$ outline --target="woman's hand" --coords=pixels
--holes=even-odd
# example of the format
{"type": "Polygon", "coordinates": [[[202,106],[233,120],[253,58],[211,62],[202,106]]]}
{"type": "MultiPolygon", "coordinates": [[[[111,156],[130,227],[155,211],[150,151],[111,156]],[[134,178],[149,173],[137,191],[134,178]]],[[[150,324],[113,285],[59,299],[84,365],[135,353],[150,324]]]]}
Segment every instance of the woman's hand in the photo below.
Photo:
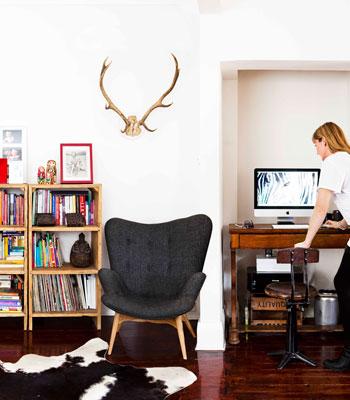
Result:
{"type": "Polygon", "coordinates": [[[341,221],[335,221],[327,220],[324,225],[327,227],[335,229],[339,229],[343,230],[347,229],[347,224],[345,220],[344,219],[341,221]]]}
{"type": "Polygon", "coordinates": [[[308,248],[310,247],[310,243],[308,243],[305,241],[303,242],[297,243],[293,246],[296,248],[298,247],[299,248],[308,248]]]}

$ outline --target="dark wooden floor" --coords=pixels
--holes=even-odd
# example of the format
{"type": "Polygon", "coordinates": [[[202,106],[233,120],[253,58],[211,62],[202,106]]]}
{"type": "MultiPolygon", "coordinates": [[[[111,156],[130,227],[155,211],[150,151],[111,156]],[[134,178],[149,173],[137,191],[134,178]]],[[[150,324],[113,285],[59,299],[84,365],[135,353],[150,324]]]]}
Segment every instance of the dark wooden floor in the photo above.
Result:
{"type": "MultiPolygon", "coordinates": [[[[342,373],[330,372],[322,368],[321,363],[324,359],[335,357],[341,349],[342,342],[341,333],[303,334],[300,339],[300,349],[320,364],[315,368],[296,362],[289,365],[282,371],[277,371],[276,366],[279,358],[268,356],[267,352],[283,349],[284,343],[284,335],[251,334],[249,338],[241,337],[241,343],[236,346],[228,346],[226,352],[212,351],[194,351],[195,341],[186,333],[188,356],[187,362],[182,359],[175,329],[169,326],[131,323],[126,323],[123,327],[112,354],[109,358],[111,362],[149,367],[160,366],[183,366],[194,372],[198,376],[198,380],[188,388],[170,397],[173,400],[197,400],[201,399],[212,400],[289,400],[300,399],[317,400],[350,399],[350,372],[342,373]]],[[[44,355],[57,355],[72,350],[81,345],[91,338],[99,336],[108,342],[112,318],[104,317],[101,332],[97,332],[88,318],[79,319],[65,318],[34,320],[34,332],[24,333],[21,328],[21,320],[0,318],[0,360],[14,362],[24,354],[33,353],[44,355]]]]}

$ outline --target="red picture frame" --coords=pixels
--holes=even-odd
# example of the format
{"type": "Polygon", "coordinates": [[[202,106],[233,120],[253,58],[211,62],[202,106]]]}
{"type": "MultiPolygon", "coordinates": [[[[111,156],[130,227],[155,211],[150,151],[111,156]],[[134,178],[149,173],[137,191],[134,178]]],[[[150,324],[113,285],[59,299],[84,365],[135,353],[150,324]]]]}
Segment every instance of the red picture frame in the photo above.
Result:
{"type": "Polygon", "coordinates": [[[60,146],[60,169],[61,183],[93,183],[93,168],[92,147],[92,143],[62,143],[60,146]]]}

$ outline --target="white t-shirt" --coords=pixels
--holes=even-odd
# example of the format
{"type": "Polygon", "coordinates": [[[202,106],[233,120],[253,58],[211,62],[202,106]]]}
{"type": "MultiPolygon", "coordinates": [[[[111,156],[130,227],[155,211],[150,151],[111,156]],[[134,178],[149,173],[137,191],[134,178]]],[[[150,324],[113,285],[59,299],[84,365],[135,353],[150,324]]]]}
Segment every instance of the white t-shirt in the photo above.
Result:
{"type": "MultiPolygon", "coordinates": [[[[327,157],[322,163],[320,179],[318,187],[330,190],[334,193],[334,202],[348,224],[350,223],[350,155],[346,152],[336,152],[327,157]]],[[[350,239],[346,245],[350,246],[350,239]]]]}

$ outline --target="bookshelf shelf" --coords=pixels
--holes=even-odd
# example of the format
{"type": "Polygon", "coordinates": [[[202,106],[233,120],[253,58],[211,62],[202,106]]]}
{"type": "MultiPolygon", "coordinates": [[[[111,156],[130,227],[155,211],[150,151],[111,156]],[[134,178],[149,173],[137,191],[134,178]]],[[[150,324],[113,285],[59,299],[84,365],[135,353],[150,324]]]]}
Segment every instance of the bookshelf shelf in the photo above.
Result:
{"type": "Polygon", "coordinates": [[[7,225],[0,225],[0,231],[17,231],[22,232],[26,231],[27,228],[25,226],[7,225]]]}
{"type": "Polygon", "coordinates": [[[44,268],[46,267],[38,268],[33,268],[31,272],[34,275],[56,274],[70,274],[74,275],[83,274],[96,274],[98,273],[98,269],[93,266],[89,267],[81,268],[77,268],[68,263],[63,263],[65,264],[61,267],[57,268],[50,267],[44,268]]]}
{"type": "Polygon", "coordinates": [[[32,313],[32,317],[79,317],[83,316],[96,317],[96,318],[101,314],[97,311],[92,309],[93,310],[81,310],[75,311],[55,312],[34,312],[32,313]]]}
{"type": "Polygon", "coordinates": [[[4,232],[14,233],[19,231],[24,238],[24,255],[23,266],[14,265],[9,267],[0,265],[0,275],[15,275],[20,276],[23,281],[22,298],[22,311],[0,311],[0,317],[23,317],[23,329],[27,330],[28,320],[28,249],[27,245],[28,241],[28,184],[0,184],[0,192],[7,192],[7,194],[13,193],[21,195],[21,203],[14,201],[15,205],[10,206],[11,201],[3,196],[4,193],[1,193],[1,205],[0,232],[2,236],[4,232]],[[19,220],[20,224],[16,225],[12,224],[1,224],[4,220],[4,204],[8,201],[9,210],[7,210],[9,215],[12,214],[13,222],[20,216],[19,220]],[[17,205],[17,211],[15,208],[17,205]]]}
{"type": "Polygon", "coordinates": [[[94,225],[79,227],[73,227],[58,225],[54,225],[56,226],[48,226],[44,227],[40,226],[33,226],[31,229],[32,232],[96,232],[100,231],[101,227],[94,225]]]}
{"type": "Polygon", "coordinates": [[[0,268],[0,275],[6,274],[21,275],[27,275],[26,268],[22,267],[23,268],[15,267],[8,267],[4,268],[0,268]]]}
{"type": "MultiPolygon", "coordinates": [[[[30,249],[28,258],[29,286],[28,307],[29,311],[28,322],[28,329],[33,330],[33,318],[40,317],[77,317],[88,316],[93,318],[97,329],[101,329],[101,289],[98,279],[97,274],[102,264],[102,186],[98,184],[58,184],[54,185],[28,185],[28,249],[30,249]],[[93,265],[83,268],[77,268],[66,262],[60,267],[34,267],[33,246],[33,236],[38,237],[40,242],[46,231],[51,234],[46,237],[59,232],[59,240],[70,237],[64,235],[71,232],[76,233],[85,232],[89,233],[90,244],[92,251],[93,265]],[[88,220],[93,224],[82,227],[69,227],[61,223],[66,221],[60,205],[65,204],[64,212],[68,212],[66,207],[70,207],[69,196],[73,196],[74,210],[69,212],[82,212],[88,215],[88,211],[94,215],[88,220]],[[38,212],[51,212],[55,215],[56,223],[60,221],[61,225],[49,226],[33,226],[33,218],[38,210],[39,196],[43,197],[44,203],[48,200],[53,207],[48,210],[38,212]],[[96,301],[96,308],[88,308],[89,303],[80,303],[74,300],[80,299],[80,295],[72,296],[72,292],[81,293],[79,283],[82,284],[85,294],[92,294],[96,301]],[[77,303],[86,305],[86,308],[73,311],[41,311],[47,309],[75,309],[77,303]],[[78,289],[67,289],[67,281],[78,282],[78,289]],[[64,297],[70,296],[75,307],[68,307],[64,297]],[[82,196],[87,196],[86,206],[82,205],[82,196]],[[93,287],[86,289],[83,282],[88,286],[92,282],[93,287]],[[60,196],[64,198],[61,203],[56,199],[60,196]],[[54,203],[56,207],[56,213],[53,213],[54,203]],[[46,303],[41,303],[46,296],[46,303]],[[44,281],[49,288],[44,287],[44,281]]],[[[95,303],[91,302],[90,307],[95,307],[95,303]]],[[[74,235],[76,241],[79,235],[74,235]]]]}
{"type": "Polygon", "coordinates": [[[12,311],[14,312],[0,312],[0,317],[24,317],[26,316],[25,312],[21,311],[23,312],[18,312],[12,311]]]}

